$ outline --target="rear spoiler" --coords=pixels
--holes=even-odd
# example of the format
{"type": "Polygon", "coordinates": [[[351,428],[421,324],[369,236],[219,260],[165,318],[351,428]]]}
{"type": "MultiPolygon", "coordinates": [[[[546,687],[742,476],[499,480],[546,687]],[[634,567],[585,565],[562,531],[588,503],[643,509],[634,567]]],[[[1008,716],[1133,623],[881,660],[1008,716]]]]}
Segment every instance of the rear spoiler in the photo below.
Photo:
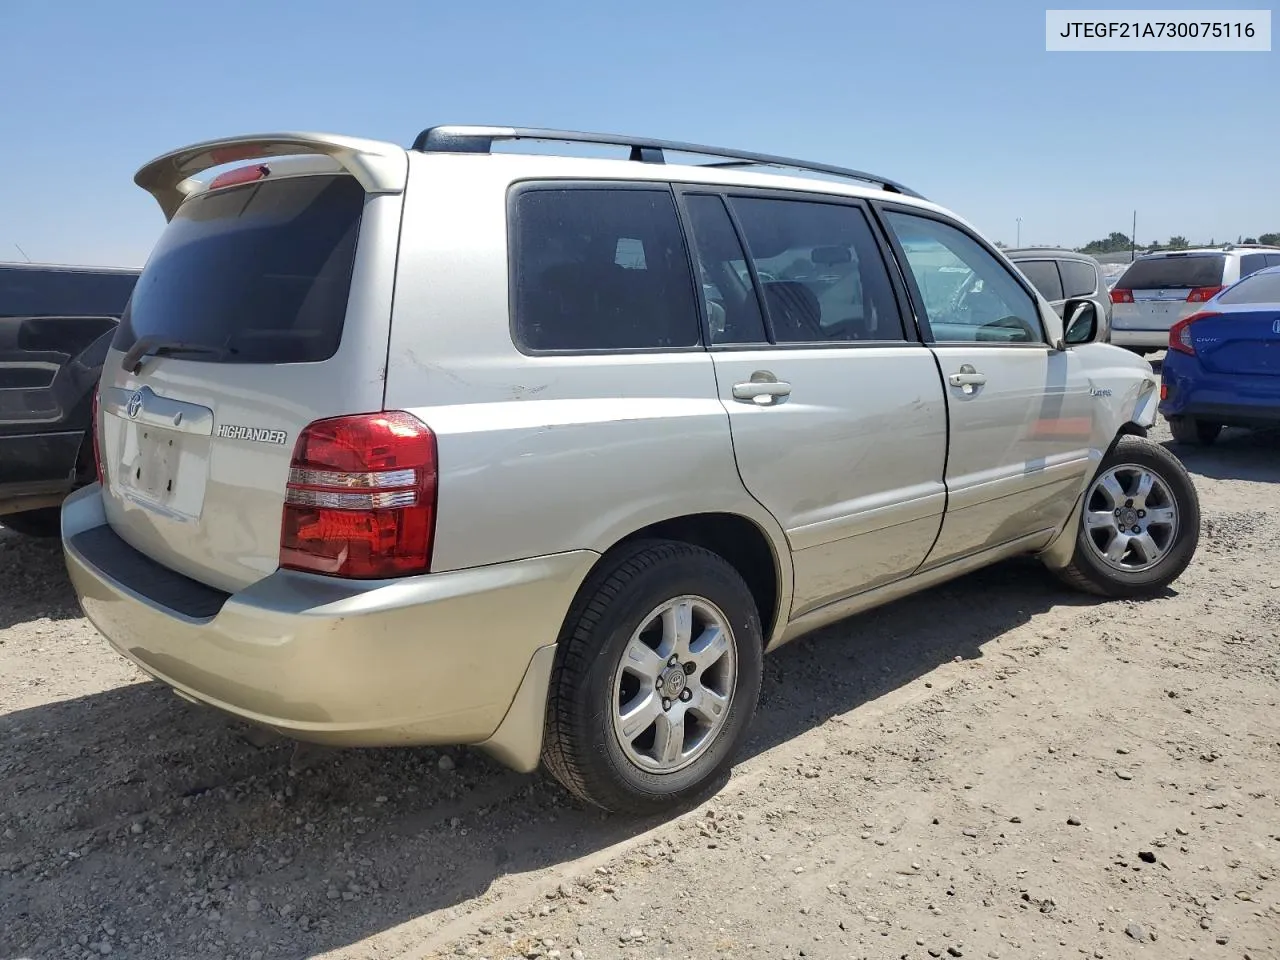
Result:
{"type": "Polygon", "coordinates": [[[169,221],[183,201],[202,186],[191,177],[210,168],[237,161],[277,156],[311,155],[329,157],[355,177],[368,193],[385,194],[402,192],[406,183],[408,161],[406,151],[396,144],[326,134],[282,133],[232,137],[189,145],[154,159],[139,169],[134,178],[135,183],[153,195],[169,221]]]}

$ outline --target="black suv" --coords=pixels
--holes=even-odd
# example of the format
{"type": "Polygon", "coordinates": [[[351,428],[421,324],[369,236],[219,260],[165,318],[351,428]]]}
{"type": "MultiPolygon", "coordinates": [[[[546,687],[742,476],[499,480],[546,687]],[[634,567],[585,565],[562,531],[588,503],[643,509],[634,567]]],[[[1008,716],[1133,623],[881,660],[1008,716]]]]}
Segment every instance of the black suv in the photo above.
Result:
{"type": "Polygon", "coordinates": [[[93,394],[110,341],[140,272],[134,269],[70,267],[0,262],[0,524],[17,532],[33,535],[57,535],[61,500],[73,489],[94,479],[92,440],[88,434],[93,394]]]}

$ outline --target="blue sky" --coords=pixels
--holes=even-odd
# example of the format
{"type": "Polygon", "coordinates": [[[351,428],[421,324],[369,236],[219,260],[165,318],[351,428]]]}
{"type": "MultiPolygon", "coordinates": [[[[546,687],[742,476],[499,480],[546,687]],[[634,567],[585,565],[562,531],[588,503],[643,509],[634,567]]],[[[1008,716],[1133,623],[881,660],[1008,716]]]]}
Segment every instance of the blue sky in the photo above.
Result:
{"type": "Polygon", "coordinates": [[[327,131],[409,143],[420,128],[433,123],[466,122],[596,129],[720,144],[856,166],[899,180],[973,221],[991,238],[1013,244],[1019,216],[1023,242],[1079,245],[1115,230],[1127,232],[1135,206],[1141,243],[1179,233],[1198,241],[1280,230],[1280,110],[1274,101],[1280,54],[1089,54],[1044,52],[1044,5],[1003,0],[977,7],[948,0],[876,4],[736,0],[719,4],[646,0],[626,3],[498,2],[219,0],[210,4],[1,0],[0,22],[0,259],[19,259],[16,242],[36,261],[142,264],[164,223],[158,209],[130,178],[141,163],[178,145],[217,136],[284,129],[327,131]]]}

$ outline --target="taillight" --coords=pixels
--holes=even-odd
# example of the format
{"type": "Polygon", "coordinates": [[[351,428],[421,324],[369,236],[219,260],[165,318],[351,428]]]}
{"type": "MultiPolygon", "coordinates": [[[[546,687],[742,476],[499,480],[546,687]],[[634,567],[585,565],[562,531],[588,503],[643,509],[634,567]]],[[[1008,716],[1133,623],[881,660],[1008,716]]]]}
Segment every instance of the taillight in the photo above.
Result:
{"type": "Polygon", "coordinates": [[[1188,355],[1195,355],[1196,351],[1192,337],[1191,325],[1197,321],[1220,315],[1215,313],[1203,312],[1194,314],[1179,321],[1169,329],[1168,349],[1188,355]]]}
{"type": "Polygon", "coordinates": [[[1129,289],[1112,289],[1110,293],[1111,304],[1134,303],[1133,291],[1129,289]]]}
{"type": "Polygon", "coordinates": [[[1200,287],[1192,289],[1186,298],[1186,302],[1197,303],[1207,302],[1223,289],[1222,285],[1214,286],[1200,287]]]}
{"type": "Polygon", "coordinates": [[[282,519],[280,565],[286,568],[349,578],[380,578],[427,572],[430,565],[436,510],[437,476],[436,439],[429,429],[409,413],[393,411],[315,421],[299,435],[291,464],[282,519]]]}
{"type": "Polygon", "coordinates": [[[256,181],[264,178],[270,174],[270,168],[264,164],[260,164],[238,168],[219,175],[212,180],[209,186],[210,190],[256,181]]]}
{"type": "Polygon", "coordinates": [[[90,427],[92,447],[97,482],[105,485],[100,445],[100,417],[99,386],[95,386],[92,396],[91,407],[91,423],[90,427]]]}

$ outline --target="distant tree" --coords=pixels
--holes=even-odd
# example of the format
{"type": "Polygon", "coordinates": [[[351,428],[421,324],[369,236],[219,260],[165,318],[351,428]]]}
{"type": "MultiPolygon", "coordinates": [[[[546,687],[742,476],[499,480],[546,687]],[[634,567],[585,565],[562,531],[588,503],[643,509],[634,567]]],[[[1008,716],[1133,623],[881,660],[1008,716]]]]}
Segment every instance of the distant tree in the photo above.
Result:
{"type": "Polygon", "coordinates": [[[1280,245],[1280,233],[1264,233],[1259,236],[1258,241],[1260,244],[1269,245],[1280,245]]]}
{"type": "Polygon", "coordinates": [[[996,240],[994,244],[996,248],[1001,249],[1007,249],[1007,245],[1004,242],[996,240]]]}
{"type": "Polygon", "coordinates": [[[1255,245],[1259,242],[1257,238],[1249,237],[1245,237],[1241,242],[1247,245],[1255,245]]]}
{"type": "Polygon", "coordinates": [[[1092,241],[1081,248],[1081,252],[1092,254],[1121,252],[1130,249],[1131,243],[1130,237],[1120,231],[1113,231],[1106,239],[1092,241]]]}
{"type": "Polygon", "coordinates": [[[1168,242],[1167,247],[1172,250],[1182,250],[1187,249],[1189,245],[1187,239],[1183,236],[1177,235],[1170,238],[1168,242]]]}

